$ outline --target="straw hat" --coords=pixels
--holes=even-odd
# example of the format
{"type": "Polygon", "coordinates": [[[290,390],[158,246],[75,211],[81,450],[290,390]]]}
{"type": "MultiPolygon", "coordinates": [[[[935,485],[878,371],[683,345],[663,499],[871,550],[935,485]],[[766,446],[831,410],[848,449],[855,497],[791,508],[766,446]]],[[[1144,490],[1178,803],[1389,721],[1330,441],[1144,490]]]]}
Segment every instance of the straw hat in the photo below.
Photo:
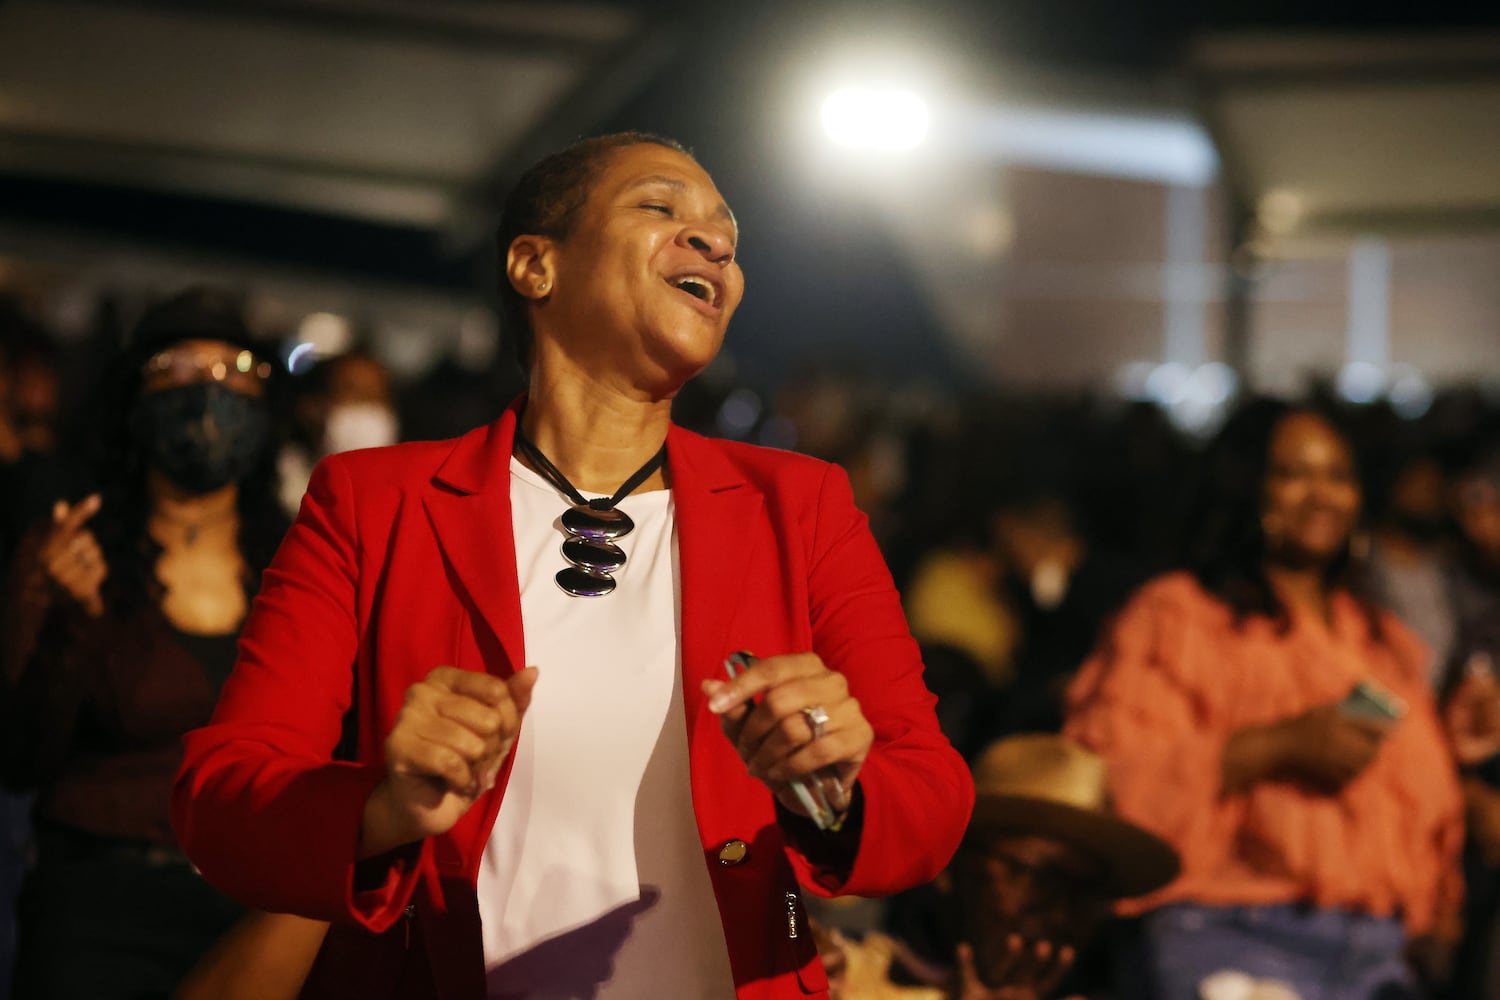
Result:
{"type": "Polygon", "coordinates": [[[1059,735],[1032,734],[1001,739],[983,751],[972,769],[978,798],[965,840],[971,843],[993,835],[1024,834],[1056,838],[1102,861],[1106,868],[1104,891],[1111,898],[1133,897],[1153,892],[1176,878],[1181,868],[1176,851],[1165,840],[1115,815],[1108,806],[1106,769],[1103,759],[1059,735]]]}

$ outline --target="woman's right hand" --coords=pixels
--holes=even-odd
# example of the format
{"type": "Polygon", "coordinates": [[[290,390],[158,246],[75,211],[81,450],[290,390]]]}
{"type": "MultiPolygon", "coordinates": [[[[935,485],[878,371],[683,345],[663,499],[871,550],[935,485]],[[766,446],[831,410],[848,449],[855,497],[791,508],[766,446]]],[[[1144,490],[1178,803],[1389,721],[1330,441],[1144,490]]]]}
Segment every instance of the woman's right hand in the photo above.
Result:
{"type": "Polygon", "coordinates": [[[1313,708],[1280,724],[1285,742],[1283,758],[1286,767],[1302,775],[1314,784],[1332,790],[1341,788],[1360,774],[1373,762],[1388,731],[1388,725],[1374,720],[1352,717],[1342,712],[1339,703],[1330,703],[1313,708]]]}
{"type": "Polygon", "coordinates": [[[386,776],[366,803],[360,841],[359,857],[368,858],[451,829],[479,796],[493,787],[499,771],[512,748],[539,673],[532,666],[504,680],[488,674],[440,666],[409,688],[395,724],[385,742],[386,776]]]}
{"type": "Polygon", "coordinates": [[[101,588],[108,575],[108,567],[96,538],[85,525],[100,510],[101,498],[95,493],[72,506],[61,499],[55,502],[52,513],[52,523],[40,550],[39,561],[51,584],[85,609],[90,616],[99,617],[103,612],[101,588]]]}
{"type": "Polygon", "coordinates": [[[1226,745],[1224,763],[1224,786],[1227,793],[1242,791],[1257,782],[1291,774],[1328,793],[1336,792],[1372,764],[1389,729],[1389,724],[1350,716],[1341,711],[1338,701],[1318,706],[1272,725],[1239,730],[1226,745]]]}

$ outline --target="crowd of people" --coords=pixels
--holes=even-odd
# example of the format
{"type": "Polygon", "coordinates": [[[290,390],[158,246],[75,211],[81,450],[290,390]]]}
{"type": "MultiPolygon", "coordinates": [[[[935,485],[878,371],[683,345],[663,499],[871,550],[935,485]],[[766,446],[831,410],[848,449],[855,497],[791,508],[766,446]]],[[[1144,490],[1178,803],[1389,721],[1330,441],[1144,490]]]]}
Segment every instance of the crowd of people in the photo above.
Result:
{"type": "Polygon", "coordinates": [[[699,380],[738,300],[734,220],[697,164],[664,139],[619,138],[544,162],[508,207],[507,330],[520,330],[529,395],[493,399],[494,424],[454,443],[369,452],[433,422],[431,393],[409,392],[367,351],[322,359],[308,376],[285,372],[273,331],[251,331],[233,295],[193,288],[145,310],[76,414],[61,405],[59,349],[19,304],[0,307],[0,551],[8,571],[0,632],[3,953],[16,997],[290,996],[343,975],[405,992],[592,997],[611,978],[715,997],[751,982],[843,999],[1488,1000],[1500,989],[1500,548],[1500,407],[1476,391],[1453,391],[1419,419],[1341,403],[1314,384],[1300,400],[1243,399],[1209,440],[1178,432],[1154,405],[986,394],[898,408],[845,374],[789,380],[746,437],[779,420],[800,449],[835,466],[708,438],[728,387],[699,380]],[[616,307],[637,244],[671,260],[673,281],[616,307]],[[742,678],[693,674],[696,654],[724,640],[765,655],[742,678]],[[614,728],[664,647],[674,668],[651,676],[649,731],[637,746],[614,728]],[[475,550],[495,517],[514,518],[512,589],[475,550]],[[487,985],[441,969],[442,956],[488,969],[487,985]],[[768,920],[788,938],[736,935],[732,923],[768,920]],[[485,489],[497,461],[514,498],[502,508],[485,489]],[[552,662],[600,664],[564,687],[552,662]],[[422,969],[392,958],[416,939],[430,958],[422,969]],[[645,316],[652,341],[609,340],[645,316]],[[659,825],[643,848],[636,794],[659,825]],[[658,333],[691,322],[708,331],[700,342],[658,333]],[[807,784],[827,800],[833,831],[803,795],[807,784]],[[475,924],[474,954],[442,951],[475,924]],[[743,588],[755,620],[728,620],[743,588]],[[768,499],[733,507],[748,482],[768,499]],[[549,524],[562,503],[563,556],[549,524]]]}

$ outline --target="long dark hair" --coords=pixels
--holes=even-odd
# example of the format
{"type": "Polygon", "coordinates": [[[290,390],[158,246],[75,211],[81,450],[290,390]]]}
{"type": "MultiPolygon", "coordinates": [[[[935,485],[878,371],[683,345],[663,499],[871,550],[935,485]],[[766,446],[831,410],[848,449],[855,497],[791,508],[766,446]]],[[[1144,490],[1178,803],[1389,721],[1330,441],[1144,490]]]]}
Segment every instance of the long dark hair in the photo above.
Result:
{"type": "MultiPolygon", "coordinates": [[[[1287,418],[1301,413],[1312,414],[1327,422],[1348,444],[1350,440],[1333,414],[1309,407],[1298,407],[1277,398],[1257,397],[1242,405],[1229,419],[1211,445],[1196,488],[1189,525],[1185,564],[1204,589],[1231,607],[1238,622],[1257,615],[1269,618],[1284,630],[1290,623],[1288,611],[1265,574],[1267,548],[1263,525],[1263,506],[1273,436],[1287,418]]],[[[1347,546],[1325,567],[1324,582],[1327,590],[1343,589],[1353,595],[1363,609],[1374,633],[1379,636],[1379,612],[1362,569],[1347,546]]]]}
{"type": "MultiPolygon", "coordinates": [[[[244,328],[235,298],[219,290],[195,288],[180,294],[145,314],[134,338],[107,367],[93,396],[84,442],[84,476],[90,490],[101,494],[101,508],[87,525],[98,541],[110,571],[102,592],[108,609],[128,612],[162,601],[163,589],[155,571],[162,549],[147,530],[152,505],[148,484],[149,463],[147,446],[132,433],[130,416],[143,388],[142,368],[150,355],[182,339],[223,340],[252,348],[262,360],[271,361],[272,374],[266,385],[265,405],[276,415],[285,391],[283,373],[271,344],[255,342],[244,328]],[[170,310],[175,319],[192,315],[202,326],[177,333],[165,330],[143,337],[152,318],[170,310]]],[[[288,525],[278,499],[277,435],[273,434],[252,471],[238,482],[237,506],[239,515],[238,546],[246,566],[246,589],[254,592],[288,525]]]]}

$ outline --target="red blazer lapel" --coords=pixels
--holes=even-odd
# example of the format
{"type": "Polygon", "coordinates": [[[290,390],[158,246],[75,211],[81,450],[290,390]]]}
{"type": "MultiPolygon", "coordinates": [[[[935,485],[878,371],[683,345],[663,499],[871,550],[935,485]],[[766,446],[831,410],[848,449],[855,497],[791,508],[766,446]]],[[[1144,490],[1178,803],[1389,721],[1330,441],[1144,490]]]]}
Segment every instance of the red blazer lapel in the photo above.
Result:
{"type": "MultiPolygon", "coordinates": [[[[450,573],[456,579],[457,589],[475,621],[486,624],[514,672],[526,666],[510,496],[510,461],[518,404],[514,404],[496,422],[463,436],[435,475],[431,487],[422,500],[450,573]]],[[[486,663],[499,663],[493,656],[486,656],[486,663]]]]}
{"type": "Polygon", "coordinates": [[[705,702],[699,687],[704,679],[725,679],[723,668],[728,631],[739,606],[745,571],[754,553],[749,549],[759,532],[752,530],[761,520],[764,497],[725,456],[718,444],[672,425],[667,442],[678,538],[682,624],[682,663],[689,746],[705,702]]]}

